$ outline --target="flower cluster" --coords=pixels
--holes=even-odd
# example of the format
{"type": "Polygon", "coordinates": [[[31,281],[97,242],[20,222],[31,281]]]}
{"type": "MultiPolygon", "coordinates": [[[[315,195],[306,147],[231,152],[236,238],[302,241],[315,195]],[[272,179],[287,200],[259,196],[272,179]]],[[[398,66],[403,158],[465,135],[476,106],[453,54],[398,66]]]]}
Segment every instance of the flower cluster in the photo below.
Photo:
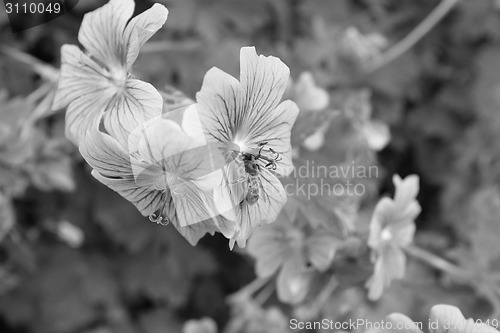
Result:
{"type": "Polygon", "coordinates": [[[78,38],[86,52],[72,45],[63,45],[61,74],[53,108],[66,107],[66,135],[78,146],[83,157],[93,169],[92,176],[134,204],[143,215],[160,224],[173,224],[193,245],[206,233],[222,232],[229,239],[231,248],[236,242],[242,248],[255,228],[260,224],[273,222],[286,201],[285,191],[277,177],[292,172],[290,133],[298,113],[295,103],[291,101],[281,102],[289,77],[289,68],[277,58],[258,56],[253,47],[241,48],[241,72],[239,81],[216,67],[208,71],[195,101],[182,97],[177,112],[172,112],[170,94],[161,94],[150,84],[132,77],[129,71],[138,54],[140,47],[165,23],[168,12],[166,8],[158,4],[129,21],[134,9],[133,0],[111,2],[84,17],[78,38]]]}

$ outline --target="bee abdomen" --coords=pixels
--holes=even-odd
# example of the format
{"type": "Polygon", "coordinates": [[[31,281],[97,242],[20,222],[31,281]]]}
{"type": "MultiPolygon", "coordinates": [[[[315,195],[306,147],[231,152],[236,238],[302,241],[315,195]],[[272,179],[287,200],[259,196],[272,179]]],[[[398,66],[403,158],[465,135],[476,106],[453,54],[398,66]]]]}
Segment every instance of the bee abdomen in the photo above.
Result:
{"type": "Polygon", "coordinates": [[[249,177],[248,182],[248,191],[246,195],[246,201],[251,205],[255,204],[258,200],[260,195],[260,191],[258,179],[257,177],[249,177]]]}

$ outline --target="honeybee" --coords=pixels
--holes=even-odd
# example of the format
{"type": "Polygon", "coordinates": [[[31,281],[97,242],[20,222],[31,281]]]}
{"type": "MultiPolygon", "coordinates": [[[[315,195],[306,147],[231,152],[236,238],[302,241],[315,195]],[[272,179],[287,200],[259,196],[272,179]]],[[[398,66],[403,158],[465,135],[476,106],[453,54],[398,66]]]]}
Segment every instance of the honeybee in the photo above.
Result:
{"type": "Polygon", "coordinates": [[[272,158],[262,155],[262,151],[264,147],[268,142],[260,142],[259,145],[259,150],[257,154],[247,153],[242,154],[246,176],[242,180],[246,180],[247,184],[246,193],[245,197],[243,201],[246,200],[248,204],[253,205],[258,202],[261,192],[263,186],[259,174],[261,170],[261,167],[258,162],[259,159],[264,160],[268,162],[265,167],[272,170],[277,170],[276,162],[280,160],[279,157],[279,153],[277,153],[271,148],[268,150],[273,154],[272,158]]]}

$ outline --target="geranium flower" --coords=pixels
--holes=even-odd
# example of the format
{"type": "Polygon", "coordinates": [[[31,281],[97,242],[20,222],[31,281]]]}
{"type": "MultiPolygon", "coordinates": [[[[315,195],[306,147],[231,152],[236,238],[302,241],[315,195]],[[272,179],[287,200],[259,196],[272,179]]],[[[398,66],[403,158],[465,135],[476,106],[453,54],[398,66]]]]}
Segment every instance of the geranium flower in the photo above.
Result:
{"type": "Polygon", "coordinates": [[[389,143],[391,136],[388,125],[380,121],[371,119],[372,115],[372,107],[370,102],[371,96],[371,92],[365,89],[354,93],[348,98],[345,104],[345,109],[346,115],[351,122],[354,128],[366,142],[369,148],[376,151],[380,151],[389,143]]]}
{"type": "Polygon", "coordinates": [[[277,294],[281,301],[295,304],[303,300],[307,295],[314,271],[325,271],[329,267],[340,244],[340,239],[321,228],[313,229],[306,223],[292,223],[286,214],[282,211],[275,223],[261,227],[254,232],[249,241],[248,251],[256,260],[256,273],[260,278],[270,277],[280,269],[277,280],[277,294]]]}
{"type": "MultiPolygon", "coordinates": [[[[300,111],[300,115],[297,123],[300,124],[301,120],[306,124],[315,118],[325,118],[315,114],[326,110],[330,102],[330,98],[328,92],[324,89],[318,86],[314,80],[312,73],[308,72],[303,72],[298,78],[296,82],[291,84],[289,91],[290,98],[296,103],[300,111]]],[[[329,119],[321,119],[323,120],[314,131],[309,130],[308,133],[303,133],[307,135],[302,143],[303,147],[310,151],[316,151],[323,147],[325,140],[325,135],[329,127],[329,119]]]]}
{"type": "Polygon", "coordinates": [[[162,98],[153,86],[137,79],[130,77],[129,70],[136,59],[142,45],[166,22],[168,11],[163,5],[156,4],[148,10],[130,20],[135,6],[133,0],[111,0],[106,5],[84,16],[80,29],[78,39],[84,48],[84,53],[76,45],[63,45],[61,52],[61,70],[59,82],[54,101],[53,108],[58,109],[68,106],[66,113],[66,136],[76,144],[102,120],[106,130],[122,144],[126,144],[129,132],[146,120],[162,114],[162,98]]]}
{"type": "Polygon", "coordinates": [[[149,216],[151,221],[165,225],[171,222],[193,246],[204,234],[219,231],[229,238],[234,235],[234,225],[218,217],[211,194],[214,187],[220,183],[221,172],[220,167],[224,162],[217,162],[217,158],[204,144],[187,135],[178,124],[171,120],[162,118],[154,118],[132,132],[128,143],[129,151],[125,150],[121,144],[111,136],[96,129],[87,136],[80,146],[80,151],[83,157],[93,168],[92,175],[102,183],[109,187],[134,204],[144,216],[149,216]]]}
{"type": "Polygon", "coordinates": [[[406,259],[403,249],[412,243],[415,231],[415,219],[422,209],[416,199],[419,189],[419,178],[415,175],[411,175],[402,180],[398,175],[394,175],[393,180],[395,187],[395,195],[394,199],[386,198],[382,198],[377,204],[374,211],[370,225],[370,232],[368,242],[369,247],[372,249],[373,260],[375,261],[375,268],[374,273],[371,278],[367,281],[366,285],[369,289],[369,299],[376,300],[380,298],[385,287],[388,287],[393,279],[399,279],[404,278],[406,259]]]}
{"type": "Polygon", "coordinates": [[[298,109],[294,102],[288,100],[280,103],[288,81],[289,68],[277,58],[258,56],[254,47],[243,47],[240,54],[240,81],[217,68],[210,69],[205,76],[201,90],[196,97],[196,108],[191,108],[185,112],[184,123],[188,125],[187,131],[191,132],[189,125],[193,117],[199,117],[208,143],[220,145],[222,154],[226,157],[227,164],[225,168],[226,178],[214,195],[220,213],[230,219],[235,219],[240,228],[231,240],[231,248],[236,241],[240,247],[244,247],[254,228],[263,223],[269,223],[274,221],[286,200],[286,193],[276,175],[289,175],[293,168],[291,160],[290,132],[298,113],[298,109]]]}
{"type": "MultiPolygon", "coordinates": [[[[497,329],[482,322],[477,322],[472,319],[466,319],[458,308],[454,306],[441,304],[431,307],[430,316],[428,323],[430,333],[446,333],[450,332],[457,333],[498,333],[497,329]]],[[[423,333],[421,328],[419,328],[415,322],[405,315],[397,313],[395,313],[388,316],[387,317],[388,324],[392,324],[393,330],[402,333],[423,333]]]]}
{"type": "Polygon", "coordinates": [[[340,41],[339,51],[341,56],[342,56],[347,60],[363,68],[367,68],[378,60],[382,52],[388,45],[388,41],[386,37],[378,33],[363,34],[354,27],[348,27],[344,33],[340,41]]]}
{"type": "Polygon", "coordinates": [[[289,91],[287,92],[289,96],[297,105],[301,112],[317,112],[325,109],[329,105],[330,99],[327,91],[317,85],[311,72],[301,72],[295,83],[290,80],[289,91]]]}

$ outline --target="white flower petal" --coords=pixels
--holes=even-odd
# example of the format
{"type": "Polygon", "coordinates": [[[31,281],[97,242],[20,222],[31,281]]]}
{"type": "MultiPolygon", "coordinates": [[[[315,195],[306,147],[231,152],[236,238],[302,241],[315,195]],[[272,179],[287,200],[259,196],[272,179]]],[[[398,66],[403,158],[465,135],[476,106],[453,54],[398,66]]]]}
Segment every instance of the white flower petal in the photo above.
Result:
{"type": "Polygon", "coordinates": [[[367,281],[366,286],[369,289],[368,298],[374,301],[380,299],[383,293],[384,288],[389,287],[393,279],[401,279],[404,277],[406,262],[406,257],[402,250],[394,246],[389,246],[385,247],[378,252],[378,257],[375,264],[375,268],[372,277],[367,281]]]}
{"type": "Polygon", "coordinates": [[[405,221],[402,223],[397,223],[389,227],[389,229],[393,235],[393,242],[397,244],[401,247],[405,247],[410,245],[413,241],[416,229],[416,226],[414,222],[408,223],[405,221]]]}
{"type": "Polygon", "coordinates": [[[279,299],[283,302],[294,304],[296,304],[304,300],[310,288],[310,284],[313,274],[305,269],[303,260],[299,255],[295,255],[285,262],[278,276],[277,283],[277,294],[279,299]]]}
{"type": "Polygon", "coordinates": [[[106,71],[100,67],[97,63],[85,54],[76,46],[66,44],[61,47],[61,69],[57,91],[56,91],[53,104],[53,109],[61,109],[65,107],[71,102],[81,97],[93,94],[108,94],[104,91],[109,87],[109,82],[105,77],[106,71]]]}
{"type": "Polygon", "coordinates": [[[142,158],[146,164],[160,164],[166,159],[190,149],[190,142],[178,124],[173,121],[159,117],[157,117],[147,121],[134,129],[130,134],[128,138],[128,149],[130,154],[136,154],[142,158]]]}
{"type": "Polygon", "coordinates": [[[88,53],[95,57],[111,70],[116,68],[125,67],[126,65],[127,50],[123,38],[125,27],[128,21],[133,14],[135,5],[134,0],[110,0],[107,4],[85,15],[82,21],[79,32],[78,39],[88,53]]]}
{"type": "Polygon", "coordinates": [[[179,227],[185,227],[193,225],[209,219],[215,218],[218,214],[215,213],[213,201],[211,197],[205,192],[201,190],[192,183],[184,180],[180,180],[173,184],[169,184],[170,191],[172,199],[173,210],[175,210],[177,218],[177,223],[179,227]]]}
{"type": "Polygon", "coordinates": [[[294,88],[294,95],[293,100],[295,101],[301,112],[319,111],[324,110],[328,106],[329,102],[329,95],[327,91],[317,86],[314,80],[312,73],[308,72],[303,72],[298,78],[294,88]]]}
{"type": "Polygon", "coordinates": [[[289,245],[285,237],[284,238],[285,232],[284,227],[273,224],[274,225],[265,226],[256,229],[250,238],[247,249],[248,253],[256,259],[256,263],[255,267],[257,276],[262,277],[269,277],[274,274],[281,265],[293,255],[289,245]]]}
{"type": "Polygon", "coordinates": [[[419,191],[419,177],[416,175],[410,175],[403,179],[398,175],[394,175],[393,180],[396,189],[394,199],[397,205],[403,206],[415,199],[419,191]]]}
{"type": "Polygon", "coordinates": [[[104,126],[107,132],[115,138],[126,148],[131,132],[148,120],[162,115],[163,102],[161,96],[158,92],[151,84],[135,79],[129,79],[120,95],[115,97],[112,105],[107,109],[103,118],[104,126]]]}
{"type": "Polygon", "coordinates": [[[130,20],[125,30],[124,35],[125,40],[129,41],[124,45],[128,45],[127,63],[129,68],[130,68],[137,58],[140,48],[163,26],[167,19],[169,13],[166,7],[156,2],[151,8],[130,20]]]}
{"type": "Polygon", "coordinates": [[[292,162],[290,140],[291,130],[299,112],[295,103],[289,100],[287,100],[278,105],[276,108],[272,109],[267,113],[262,115],[260,119],[256,120],[253,126],[247,136],[244,141],[249,143],[253,147],[257,147],[260,142],[267,142],[263,149],[266,150],[270,148],[280,154],[279,156],[281,159],[277,164],[277,168],[275,172],[281,175],[288,176],[294,169],[292,162]]]}
{"type": "MultiPolygon", "coordinates": [[[[209,141],[232,142],[236,133],[241,125],[242,118],[241,101],[242,98],[241,87],[238,81],[230,75],[217,68],[211,68],[205,75],[202,87],[196,96],[198,104],[197,109],[199,119],[204,126],[205,132],[209,141]]],[[[195,116],[196,112],[193,110],[185,114],[185,123],[195,122],[197,120],[190,118],[195,116]]]]}
{"type": "Polygon", "coordinates": [[[388,126],[384,123],[377,121],[370,121],[361,126],[361,131],[364,137],[365,137],[370,148],[376,151],[382,150],[390,141],[390,131],[388,126]]]}
{"type": "Polygon", "coordinates": [[[240,80],[244,96],[242,113],[240,116],[244,119],[243,121],[248,129],[259,129],[261,124],[266,122],[263,118],[269,112],[278,106],[286,89],[289,77],[289,69],[280,59],[273,57],[258,56],[254,47],[243,47],[240,52],[240,80]]]}
{"type": "Polygon", "coordinates": [[[388,226],[393,219],[392,218],[395,207],[393,201],[389,198],[385,197],[380,199],[375,208],[372,217],[370,224],[370,231],[369,235],[368,244],[372,249],[377,249],[381,242],[381,234],[382,230],[388,226]]]}
{"type": "Polygon", "coordinates": [[[65,126],[65,133],[67,138],[77,145],[83,140],[87,133],[97,127],[105,110],[108,106],[110,101],[109,95],[104,91],[97,93],[93,93],[85,95],[73,101],[68,107],[66,111],[65,126]]]}
{"type": "Polygon", "coordinates": [[[312,265],[316,268],[321,271],[325,271],[330,265],[335,255],[337,247],[341,244],[341,240],[338,238],[330,234],[324,230],[318,230],[311,235],[307,238],[306,243],[307,259],[311,261],[312,265]]]}
{"type": "Polygon", "coordinates": [[[449,305],[442,305],[436,305],[432,307],[430,313],[429,322],[437,324],[437,329],[433,327],[429,329],[431,333],[460,332],[464,332],[460,329],[465,327],[466,321],[461,311],[457,307],[449,305]]]}
{"type": "Polygon", "coordinates": [[[309,136],[304,140],[303,145],[307,150],[312,151],[316,151],[320,149],[324,146],[325,140],[325,133],[322,131],[317,131],[313,133],[313,134],[309,136]]]}
{"type": "MultiPolygon", "coordinates": [[[[148,178],[143,178],[139,184],[135,179],[132,165],[136,164],[140,166],[141,162],[131,158],[116,140],[104,133],[95,130],[87,135],[85,139],[81,144],[79,148],[82,155],[89,165],[94,169],[92,175],[102,183],[109,187],[134,204],[143,215],[147,216],[153,213],[167,200],[168,193],[163,193],[155,189],[154,186],[158,173],[151,171],[148,178]]],[[[142,164],[140,167],[145,169],[148,167],[142,164]]]]}

